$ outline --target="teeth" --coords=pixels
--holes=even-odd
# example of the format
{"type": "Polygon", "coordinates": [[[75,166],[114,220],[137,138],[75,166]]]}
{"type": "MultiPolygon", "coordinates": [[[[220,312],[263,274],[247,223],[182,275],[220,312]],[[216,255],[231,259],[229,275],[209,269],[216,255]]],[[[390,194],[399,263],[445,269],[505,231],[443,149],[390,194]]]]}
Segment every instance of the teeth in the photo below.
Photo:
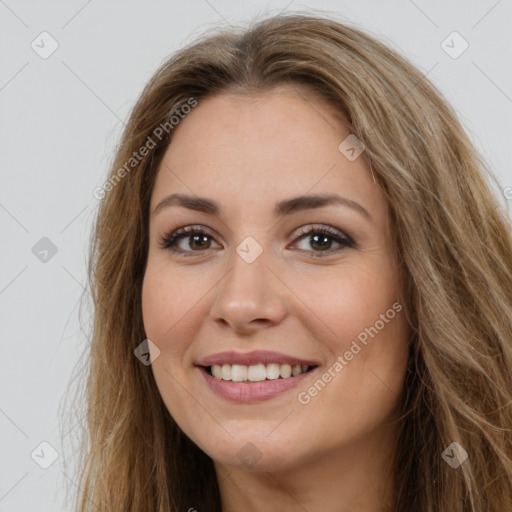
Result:
{"type": "Polygon", "coordinates": [[[278,364],[267,364],[266,367],[266,378],[270,380],[274,380],[279,378],[280,374],[280,365],[278,364]]]}
{"type": "Polygon", "coordinates": [[[292,373],[292,369],[291,365],[285,364],[281,365],[280,366],[280,374],[282,378],[288,378],[290,377],[292,373]]]}
{"type": "Polygon", "coordinates": [[[292,369],[292,376],[296,376],[302,373],[301,365],[294,365],[292,369]]]}
{"type": "Polygon", "coordinates": [[[217,378],[218,379],[223,379],[223,371],[221,366],[219,365],[213,365],[211,368],[213,376],[217,378]]]}
{"type": "Polygon", "coordinates": [[[257,364],[259,365],[252,365],[248,367],[247,378],[250,381],[255,382],[262,381],[266,379],[266,369],[265,365],[261,364],[257,364]]]}
{"type": "Polygon", "coordinates": [[[239,382],[247,380],[248,368],[247,366],[239,365],[234,364],[236,365],[232,365],[231,372],[231,380],[235,382],[239,382]]]}
{"type": "MultiPolygon", "coordinates": [[[[225,364],[220,368],[222,368],[221,373],[219,376],[215,375],[217,378],[225,380],[231,380],[231,365],[225,364]]],[[[217,366],[219,365],[215,365],[213,366],[217,366]]]]}
{"type": "Polygon", "coordinates": [[[255,365],[248,366],[235,364],[211,365],[211,371],[213,376],[220,380],[239,382],[247,381],[256,382],[267,380],[274,380],[280,378],[288,378],[292,376],[296,376],[306,372],[310,366],[306,365],[300,365],[278,364],[272,363],[265,365],[260,363],[255,365]]]}

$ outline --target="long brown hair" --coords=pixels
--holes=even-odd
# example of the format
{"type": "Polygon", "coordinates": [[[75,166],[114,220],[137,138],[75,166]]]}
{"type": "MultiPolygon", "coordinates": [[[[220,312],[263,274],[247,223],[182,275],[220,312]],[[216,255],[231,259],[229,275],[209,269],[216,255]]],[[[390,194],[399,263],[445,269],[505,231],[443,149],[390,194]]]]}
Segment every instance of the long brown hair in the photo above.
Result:
{"type": "Polygon", "coordinates": [[[225,92],[265,92],[282,83],[301,85],[329,101],[346,119],[352,133],[365,143],[364,155],[389,204],[394,228],[394,249],[406,277],[407,297],[405,308],[412,335],[409,364],[401,402],[399,442],[396,449],[395,511],[508,512],[512,509],[512,247],[510,220],[489,188],[494,177],[472,145],[455,114],[432,84],[399,54],[356,28],[320,15],[294,13],[258,21],[246,29],[219,29],[172,55],[151,78],[130,115],[104,188],[93,233],[89,265],[89,280],[94,309],[90,346],[84,355],[88,381],[80,395],[88,403],[78,467],[75,511],[172,512],[191,509],[221,511],[220,500],[213,462],[182,433],[162,402],[151,369],[134,357],[134,350],[146,338],[141,314],[141,290],[148,248],[149,200],[162,155],[172,139],[169,117],[208,95],[225,92]],[[455,441],[470,455],[456,470],[443,460],[441,453],[455,441]],[[135,162],[130,160],[150,139],[155,145],[135,162]]]}

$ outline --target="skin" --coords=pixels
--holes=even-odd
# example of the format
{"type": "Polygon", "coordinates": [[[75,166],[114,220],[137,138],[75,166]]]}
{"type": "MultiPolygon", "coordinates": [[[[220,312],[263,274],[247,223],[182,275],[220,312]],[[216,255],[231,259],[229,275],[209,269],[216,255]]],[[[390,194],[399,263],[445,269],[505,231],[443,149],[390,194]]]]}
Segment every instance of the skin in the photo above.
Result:
{"type": "Polygon", "coordinates": [[[408,353],[408,333],[404,312],[397,313],[307,405],[298,401],[297,394],[309,388],[351,344],[364,329],[373,325],[395,302],[404,303],[401,273],[393,257],[390,219],[386,201],[363,156],[350,162],[337,148],[350,133],[340,113],[302,86],[282,85],[268,92],[249,95],[223,93],[203,99],[177,126],[158,172],[151,200],[151,213],[162,199],[173,192],[212,198],[220,203],[224,212],[217,216],[174,205],[150,216],[148,260],[143,283],[143,318],[147,336],[161,351],[151,366],[164,403],[183,431],[215,461],[224,512],[268,510],[269,502],[275,510],[389,511],[394,476],[390,461],[397,431],[396,408],[403,385],[408,353]],[[224,351],[272,350],[318,362],[319,368],[301,386],[259,403],[240,404],[228,401],[209,389],[195,364],[203,357],[224,351]],[[272,210],[276,202],[300,195],[335,192],[360,204],[370,213],[371,221],[353,209],[337,204],[275,217],[272,210]],[[182,238],[178,246],[193,256],[177,254],[161,247],[158,241],[179,227],[198,224],[209,228],[212,236],[195,244],[192,236],[182,238]],[[332,239],[328,248],[297,232],[300,227],[331,226],[354,239],[356,247],[344,247],[332,239]],[[235,249],[248,235],[254,238],[264,251],[250,264],[235,249]],[[245,446],[259,458],[252,466],[236,454],[245,446]]]}

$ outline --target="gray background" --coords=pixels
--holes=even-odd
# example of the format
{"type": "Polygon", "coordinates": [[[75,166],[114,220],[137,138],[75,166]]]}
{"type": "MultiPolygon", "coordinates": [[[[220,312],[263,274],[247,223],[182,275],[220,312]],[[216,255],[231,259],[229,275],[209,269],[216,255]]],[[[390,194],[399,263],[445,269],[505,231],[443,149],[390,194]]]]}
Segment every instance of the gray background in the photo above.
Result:
{"type": "MultiPolygon", "coordinates": [[[[70,387],[73,369],[86,345],[86,337],[80,329],[79,301],[85,282],[89,235],[98,202],[91,192],[103,183],[124,121],[149,77],[168,55],[206,29],[217,24],[237,24],[253,17],[275,14],[282,10],[323,10],[335,12],[405,54],[436,85],[455,108],[468,133],[502,184],[495,192],[504,206],[512,203],[511,137],[512,119],[512,0],[453,1],[427,0],[320,1],[316,2],[208,0],[134,2],[82,0],[44,2],[0,0],[0,167],[1,171],[0,212],[2,243],[0,273],[1,350],[0,363],[0,512],[57,511],[71,510],[63,501],[65,484],[78,492],[72,479],[72,459],[61,450],[69,438],[67,426],[61,424],[59,409],[70,387]],[[470,44],[457,59],[447,54],[441,43],[455,30],[470,44]],[[51,50],[51,39],[39,35],[46,30],[58,44],[57,50],[45,59],[39,53],[51,50]],[[56,255],[41,253],[48,241],[38,242],[46,236],[57,249],[56,255]],[[52,448],[40,443],[49,443],[60,455],[46,470],[40,466],[52,462],[52,448]]],[[[460,52],[463,41],[453,37],[443,44],[452,46],[452,54],[460,52]]],[[[70,428],[83,424],[78,414],[70,428]]],[[[87,313],[81,323],[87,328],[87,313]]]]}

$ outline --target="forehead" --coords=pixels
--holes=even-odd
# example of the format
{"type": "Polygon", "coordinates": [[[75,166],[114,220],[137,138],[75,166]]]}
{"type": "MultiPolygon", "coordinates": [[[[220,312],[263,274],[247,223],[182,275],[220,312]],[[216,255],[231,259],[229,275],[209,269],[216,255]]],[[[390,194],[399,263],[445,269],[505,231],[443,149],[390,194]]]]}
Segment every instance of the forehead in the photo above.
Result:
{"type": "Polygon", "coordinates": [[[338,110],[307,88],[293,85],[284,85],[267,92],[252,94],[221,93],[198,100],[198,105],[174,127],[172,140],[164,155],[156,180],[152,201],[153,206],[167,194],[178,192],[214,197],[222,201],[229,197],[231,202],[237,199],[246,204],[267,199],[273,204],[277,199],[314,192],[338,192],[360,202],[372,202],[376,207],[382,199],[363,156],[351,162],[337,147],[351,133],[346,122],[338,110]]]}

